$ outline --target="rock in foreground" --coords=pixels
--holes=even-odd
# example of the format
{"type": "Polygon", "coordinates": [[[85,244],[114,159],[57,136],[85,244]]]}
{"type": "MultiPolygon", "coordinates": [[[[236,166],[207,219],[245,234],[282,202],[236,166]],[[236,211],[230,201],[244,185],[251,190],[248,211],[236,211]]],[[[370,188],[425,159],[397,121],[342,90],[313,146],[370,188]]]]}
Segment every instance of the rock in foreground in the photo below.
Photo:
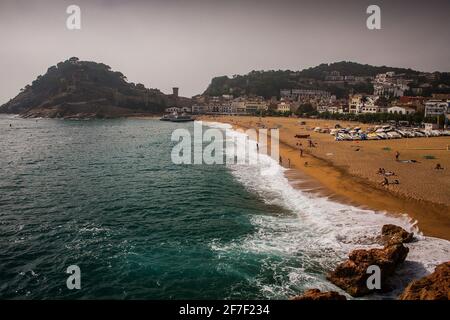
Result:
{"type": "Polygon", "coordinates": [[[327,279],[354,297],[362,296],[374,292],[367,287],[367,280],[372,274],[366,272],[369,266],[374,265],[379,266],[381,273],[381,289],[385,288],[387,278],[393,274],[397,266],[404,261],[409,251],[410,250],[401,243],[397,243],[388,245],[381,249],[373,249],[367,250],[361,249],[352,251],[349,256],[348,260],[338,265],[336,269],[328,274],[327,279]]]}
{"type": "Polygon", "coordinates": [[[399,297],[400,300],[450,300],[450,262],[446,262],[436,267],[434,272],[431,274],[418,280],[414,281],[407,286],[403,292],[399,297]]]}
{"type": "Polygon", "coordinates": [[[297,296],[292,298],[292,300],[312,301],[327,300],[347,300],[345,296],[338,293],[334,291],[324,292],[322,292],[318,289],[309,289],[302,294],[304,295],[297,296]]]}
{"type": "Polygon", "coordinates": [[[414,237],[414,233],[411,232],[411,233],[398,226],[390,224],[386,224],[388,225],[383,225],[382,230],[382,236],[383,242],[387,244],[394,243],[407,243],[412,242],[414,237]]]}

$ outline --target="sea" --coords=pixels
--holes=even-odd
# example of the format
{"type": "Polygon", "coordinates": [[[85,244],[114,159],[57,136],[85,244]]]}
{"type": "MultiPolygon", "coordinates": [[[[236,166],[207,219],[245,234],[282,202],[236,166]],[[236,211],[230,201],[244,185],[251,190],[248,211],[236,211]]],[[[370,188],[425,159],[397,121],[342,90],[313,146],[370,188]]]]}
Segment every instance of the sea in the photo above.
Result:
{"type": "MultiPolygon", "coordinates": [[[[337,202],[326,197],[293,187],[293,182],[286,177],[287,170],[270,157],[262,155],[257,164],[175,164],[170,156],[177,142],[171,138],[175,129],[182,129],[193,134],[194,123],[174,123],[148,119],[82,120],[29,119],[0,115],[0,299],[287,299],[310,288],[343,292],[325,279],[326,275],[354,249],[378,246],[375,240],[384,224],[393,223],[415,232],[418,240],[408,245],[410,251],[407,260],[392,279],[397,291],[380,295],[370,295],[364,299],[392,299],[410,280],[432,272],[437,264],[450,260],[450,241],[423,236],[407,214],[394,216],[337,202]],[[80,289],[68,288],[69,266],[77,266],[80,271],[80,289]],[[264,168],[276,168],[269,174],[264,174],[264,168]]],[[[205,129],[231,130],[228,125],[217,123],[202,123],[205,129]]]]}

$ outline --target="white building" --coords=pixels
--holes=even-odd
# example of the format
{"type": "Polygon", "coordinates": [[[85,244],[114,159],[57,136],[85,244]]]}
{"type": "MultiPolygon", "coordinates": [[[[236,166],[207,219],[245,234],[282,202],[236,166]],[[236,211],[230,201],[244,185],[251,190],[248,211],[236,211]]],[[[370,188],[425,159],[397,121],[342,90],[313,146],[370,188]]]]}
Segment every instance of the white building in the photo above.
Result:
{"type": "Polygon", "coordinates": [[[397,114],[401,114],[406,115],[415,113],[415,109],[407,107],[393,106],[394,107],[390,107],[387,109],[388,113],[397,114]]]}
{"type": "Polygon", "coordinates": [[[394,72],[387,72],[383,74],[378,74],[375,78],[373,82],[374,90],[374,95],[388,97],[399,97],[403,96],[405,91],[409,89],[409,86],[407,85],[408,81],[403,79],[401,76],[396,76],[394,72]]]}
{"type": "Polygon", "coordinates": [[[425,103],[425,115],[426,117],[431,116],[435,116],[442,115],[448,113],[449,113],[449,102],[444,101],[440,100],[430,100],[425,103]]]}
{"type": "Polygon", "coordinates": [[[192,106],[192,113],[197,114],[202,114],[206,113],[206,106],[204,105],[197,104],[192,106]]]}
{"type": "Polygon", "coordinates": [[[248,99],[238,98],[234,100],[233,100],[231,104],[231,105],[235,110],[236,113],[241,114],[254,114],[262,111],[266,111],[268,108],[268,103],[262,99],[248,99]]]}
{"type": "Polygon", "coordinates": [[[275,109],[279,112],[290,112],[291,110],[291,104],[285,101],[281,101],[281,102],[277,104],[277,109],[275,109]]]}
{"type": "Polygon", "coordinates": [[[361,109],[364,105],[363,101],[363,97],[361,94],[357,94],[355,95],[351,95],[349,98],[349,112],[352,113],[360,113],[361,109]]]}
{"type": "Polygon", "coordinates": [[[167,113],[178,113],[182,112],[182,109],[177,107],[168,107],[170,108],[166,108],[165,111],[167,113]]]}
{"type": "Polygon", "coordinates": [[[376,106],[376,103],[379,97],[375,95],[368,95],[366,96],[361,94],[357,94],[355,95],[351,95],[349,98],[349,112],[352,113],[356,114],[361,113],[376,113],[381,111],[380,107],[376,106]]]}
{"type": "Polygon", "coordinates": [[[363,106],[361,109],[361,113],[365,114],[370,113],[380,113],[381,111],[379,106],[375,106],[376,105],[372,106],[363,106]]]}
{"type": "Polygon", "coordinates": [[[317,106],[317,111],[320,113],[327,112],[329,107],[330,106],[324,105],[321,105],[317,106]]]}
{"type": "Polygon", "coordinates": [[[281,98],[294,101],[305,101],[313,99],[317,100],[318,99],[330,99],[331,95],[331,93],[327,91],[322,90],[306,89],[281,89],[280,92],[281,98]]]}

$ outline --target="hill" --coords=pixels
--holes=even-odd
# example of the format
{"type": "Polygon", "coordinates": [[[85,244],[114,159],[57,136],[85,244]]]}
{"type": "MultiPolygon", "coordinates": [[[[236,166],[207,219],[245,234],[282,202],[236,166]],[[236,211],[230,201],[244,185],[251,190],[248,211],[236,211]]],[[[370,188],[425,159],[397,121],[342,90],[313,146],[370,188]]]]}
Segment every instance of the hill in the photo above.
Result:
{"type": "Polygon", "coordinates": [[[279,96],[281,89],[292,89],[294,88],[327,90],[339,97],[347,95],[351,91],[370,93],[373,89],[370,80],[365,81],[353,82],[332,83],[326,80],[328,76],[334,72],[338,72],[340,76],[373,77],[379,73],[384,73],[390,71],[412,77],[419,75],[419,71],[408,69],[383,66],[374,66],[346,61],[328,64],[321,64],[317,66],[299,71],[283,70],[257,71],[253,71],[245,75],[236,75],[231,78],[224,76],[213,78],[210,84],[204,94],[213,96],[227,94],[232,94],[236,96],[243,95],[256,95],[268,98],[275,96],[279,96]]]}
{"type": "Polygon", "coordinates": [[[0,107],[0,113],[8,113],[19,114],[25,117],[62,117],[66,118],[75,117],[116,117],[137,114],[162,113],[165,107],[177,103],[184,104],[189,103],[190,99],[182,98],[176,98],[171,95],[166,95],[157,89],[148,89],[142,84],[129,83],[121,72],[111,70],[109,66],[101,63],[82,61],[74,57],[49,68],[45,74],[33,81],[31,85],[27,85],[18,95],[0,107]]]}

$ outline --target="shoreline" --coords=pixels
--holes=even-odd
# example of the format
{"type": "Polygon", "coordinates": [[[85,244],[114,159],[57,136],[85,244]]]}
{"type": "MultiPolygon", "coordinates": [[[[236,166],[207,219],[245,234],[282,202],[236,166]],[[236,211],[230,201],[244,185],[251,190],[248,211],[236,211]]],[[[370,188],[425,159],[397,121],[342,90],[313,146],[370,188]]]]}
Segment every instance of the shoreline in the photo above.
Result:
{"type": "MultiPolygon", "coordinates": [[[[406,215],[417,221],[418,229],[425,235],[450,240],[450,206],[425,199],[421,199],[411,196],[407,196],[390,187],[383,187],[364,177],[359,175],[352,174],[349,169],[335,165],[332,161],[319,156],[311,150],[304,148],[303,158],[300,156],[298,147],[286,138],[287,130],[281,125],[280,132],[280,154],[284,167],[288,168],[287,159],[290,159],[290,170],[286,171],[286,176],[294,187],[307,192],[327,197],[335,201],[396,216],[406,215]],[[306,167],[304,162],[309,162],[306,167]]],[[[259,129],[253,123],[258,121],[257,117],[216,117],[205,116],[197,120],[221,122],[229,124],[238,129],[259,129]]],[[[336,142],[341,144],[338,148],[346,146],[341,142],[336,142]]],[[[288,121],[297,121],[300,119],[289,119],[288,121]]],[[[278,118],[272,119],[277,123],[278,118]]]]}

